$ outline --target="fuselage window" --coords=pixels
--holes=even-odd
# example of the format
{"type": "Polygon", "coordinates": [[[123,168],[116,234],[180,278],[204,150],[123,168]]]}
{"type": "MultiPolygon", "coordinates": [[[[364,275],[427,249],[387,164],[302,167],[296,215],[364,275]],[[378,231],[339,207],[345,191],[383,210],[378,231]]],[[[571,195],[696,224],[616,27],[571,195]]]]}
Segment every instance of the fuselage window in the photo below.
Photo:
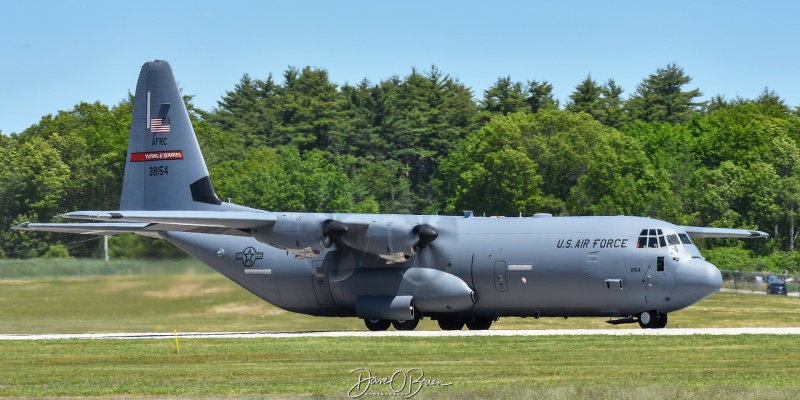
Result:
{"type": "Polygon", "coordinates": [[[685,244],[691,245],[692,243],[688,235],[684,233],[680,233],[678,234],[682,243],[685,244]]]}

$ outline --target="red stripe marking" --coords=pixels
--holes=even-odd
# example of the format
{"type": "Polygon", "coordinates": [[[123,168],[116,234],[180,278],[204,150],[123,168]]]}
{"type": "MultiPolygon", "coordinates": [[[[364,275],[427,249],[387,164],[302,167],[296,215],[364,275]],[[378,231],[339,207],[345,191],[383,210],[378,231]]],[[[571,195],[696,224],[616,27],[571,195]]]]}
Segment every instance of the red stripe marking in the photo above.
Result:
{"type": "Polygon", "coordinates": [[[161,161],[166,160],[183,160],[183,154],[181,150],[172,150],[170,151],[142,152],[136,153],[132,153],[129,161],[134,162],[161,161]]]}

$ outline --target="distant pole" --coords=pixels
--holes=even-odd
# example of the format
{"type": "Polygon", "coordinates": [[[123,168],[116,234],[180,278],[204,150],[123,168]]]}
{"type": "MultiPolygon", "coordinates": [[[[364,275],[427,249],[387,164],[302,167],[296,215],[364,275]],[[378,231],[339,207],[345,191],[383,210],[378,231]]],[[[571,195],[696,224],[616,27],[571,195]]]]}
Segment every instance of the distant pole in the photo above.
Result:
{"type": "Polygon", "coordinates": [[[108,245],[108,235],[104,235],[104,246],[105,262],[109,262],[108,245]]]}

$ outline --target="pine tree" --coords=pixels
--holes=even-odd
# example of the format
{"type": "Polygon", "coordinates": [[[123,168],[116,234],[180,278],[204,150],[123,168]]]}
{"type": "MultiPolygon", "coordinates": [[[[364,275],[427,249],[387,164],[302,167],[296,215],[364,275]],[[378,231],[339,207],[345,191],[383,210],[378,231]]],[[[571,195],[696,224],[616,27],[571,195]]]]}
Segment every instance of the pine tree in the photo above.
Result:
{"type": "Polygon", "coordinates": [[[701,104],[694,100],[702,95],[698,88],[684,92],[683,87],[691,82],[692,78],[684,73],[684,69],[671,62],[664,68],[657,69],[656,73],[652,74],[637,86],[636,92],[627,103],[628,109],[632,119],[645,122],[663,122],[675,124],[687,121],[697,112],[701,104]]]}
{"type": "Polygon", "coordinates": [[[575,89],[571,95],[569,104],[567,104],[566,109],[573,112],[583,112],[592,115],[596,120],[601,113],[601,95],[604,89],[588,75],[575,89]]]}
{"type": "Polygon", "coordinates": [[[528,107],[525,96],[522,83],[520,82],[513,82],[510,77],[502,77],[497,79],[496,83],[484,92],[484,97],[480,104],[480,110],[494,114],[505,115],[519,111],[523,111],[528,107]]]}
{"type": "Polygon", "coordinates": [[[546,81],[540,83],[535,80],[528,82],[526,92],[528,96],[526,99],[529,109],[533,114],[541,110],[557,110],[559,107],[559,103],[557,99],[555,99],[552,93],[553,88],[551,84],[546,81]]]}

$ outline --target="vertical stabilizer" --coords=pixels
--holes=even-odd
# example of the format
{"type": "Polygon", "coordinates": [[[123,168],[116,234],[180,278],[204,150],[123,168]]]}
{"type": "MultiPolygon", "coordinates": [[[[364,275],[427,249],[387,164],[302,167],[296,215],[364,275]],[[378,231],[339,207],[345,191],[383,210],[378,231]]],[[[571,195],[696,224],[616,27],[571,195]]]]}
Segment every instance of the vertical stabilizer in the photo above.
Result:
{"type": "Polygon", "coordinates": [[[143,65],[137,82],[121,201],[119,210],[204,210],[213,209],[221,203],[214,189],[182,97],[168,61],[156,60],[143,65]]]}

